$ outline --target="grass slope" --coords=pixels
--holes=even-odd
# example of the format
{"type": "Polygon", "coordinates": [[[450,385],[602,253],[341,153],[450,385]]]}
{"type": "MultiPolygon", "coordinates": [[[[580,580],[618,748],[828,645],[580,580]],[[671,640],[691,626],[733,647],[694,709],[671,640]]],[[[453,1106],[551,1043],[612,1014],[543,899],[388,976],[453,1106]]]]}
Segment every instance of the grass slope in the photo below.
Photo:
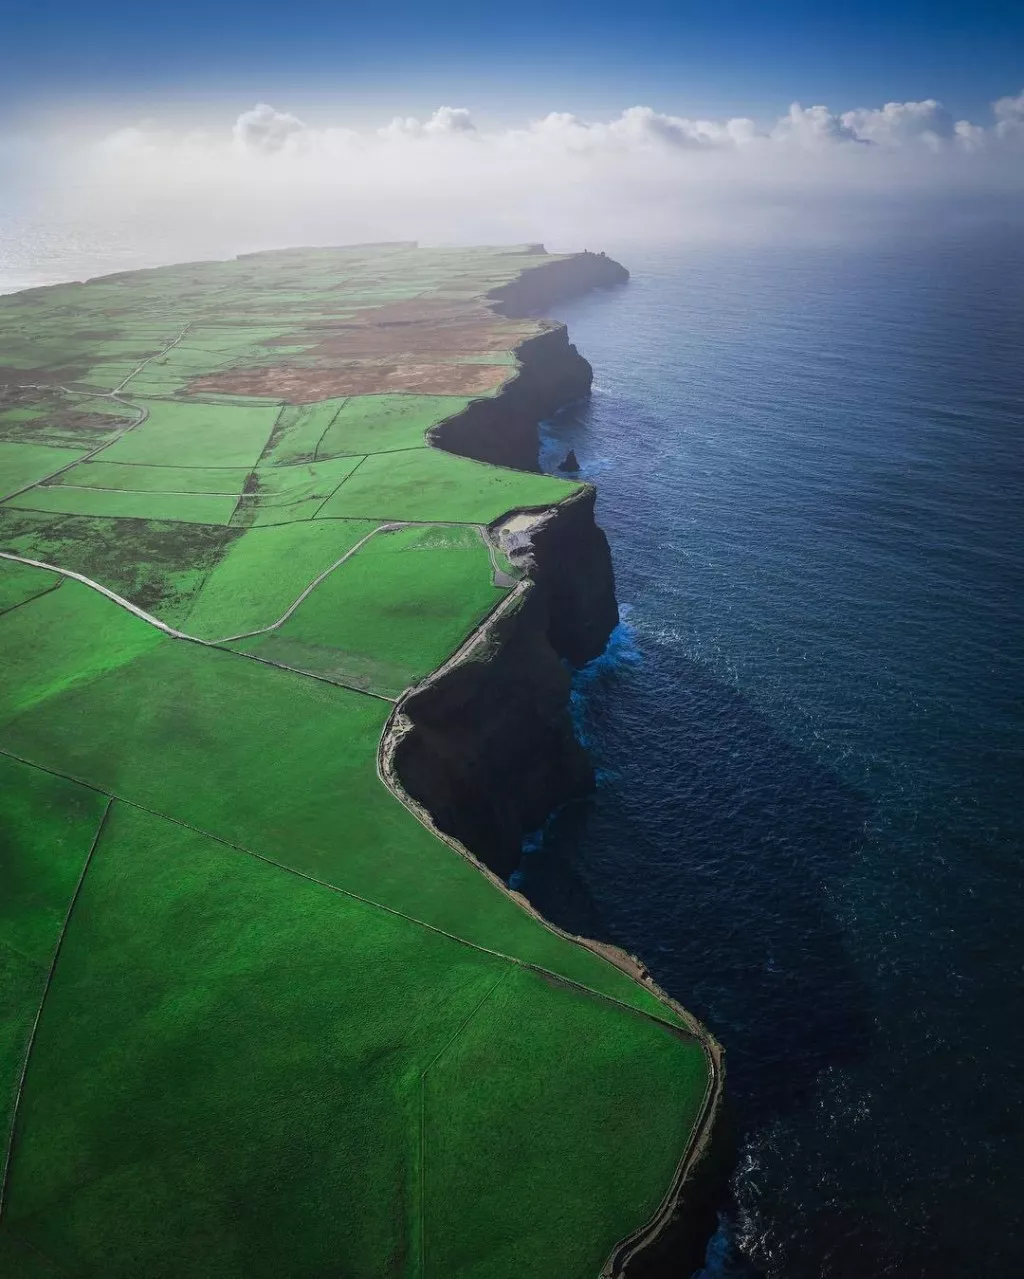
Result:
{"type": "MultiPolygon", "coordinates": [[[[587,951],[563,942],[496,891],[478,871],[426,831],[382,786],[375,771],[376,746],[391,708],[388,703],[289,671],[271,668],[234,653],[171,640],[90,590],[97,608],[110,611],[120,647],[105,671],[100,660],[114,642],[90,641],[97,667],[73,682],[54,677],[48,652],[26,659],[18,683],[35,687],[30,707],[0,707],[0,741],[22,758],[70,776],[468,940],[533,962],[650,1011],[665,1012],[660,1002],[613,967],[587,951]]],[[[0,642],[6,642],[4,630],[72,592],[71,584],[0,618],[0,642]]],[[[88,667],[81,656],[74,669],[88,667]]]]}
{"type": "Polygon", "coordinates": [[[375,521],[338,521],[318,523],[302,522],[249,530],[235,540],[214,570],[208,575],[183,626],[189,634],[211,640],[240,634],[273,624],[286,612],[308,585],[378,526],[375,521]]]}
{"type": "Polygon", "coordinates": [[[189,465],[238,467],[255,466],[276,420],[277,410],[272,407],[240,407],[225,405],[210,406],[199,403],[183,403],[155,400],[141,400],[141,405],[148,410],[148,418],[103,451],[103,461],[144,463],[159,465],[179,465],[187,458],[189,465]]]}
{"type": "Polygon", "coordinates": [[[427,430],[438,423],[463,411],[470,401],[466,397],[419,395],[377,395],[352,397],[341,405],[319,446],[319,456],[326,457],[343,454],[391,451],[422,446],[427,430]]]}
{"type": "Polygon", "coordinates": [[[587,1207],[587,1262],[598,1261],[644,1200],[661,1186],[679,1134],[664,1129],[627,1177],[610,1179],[591,1153],[607,1122],[626,1132],[652,1090],[662,1093],[685,1080],[686,1055],[674,1053],[669,1032],[636,1014],[550,982],[508,962],[294,876],[129,805],[113,806],[69,927],[39,1032],[18,1123],[25,1150],[10,1184],[8,1228],[58,1263],[94,1273],[278,1275],[283,1240],[288,1240],[287,1274],[336,1274],[373,1277],[417,1272],[427,1220],[427,1274],[575,1273],[580,1262],[578,1237],[553,1219],[542,1232],[527,1232],[498,1205],[497,1184],[507,1167],[497,1143],[511,1138],[517,1159],[511,1174],[526,1186],[549,1187],[587,1207]],[[546,1100],[545,1137],[538,1145],[515,1129],[538,1064],[558,1082],[546,1100]],[[484,1176],[494,1205],[468,1236],[460,1212],[476,1176],[484,1176]],[[570,1089],[596,1082],[595,1105],[582,1125],[570,1089]],[[519,1236],[515,1272],[505,1264],[511,1235],[519,1236]],[[508,1121],[494,1128],[495,1099],[508,1121]],[[513,1109],[499,1096],[511,1086],[513,1109]],[[125,1235],[124,1218],[141,1225],[125,1235]],[[610,1070],[616,1088],[600,1086],[610,1070]]]}
{"type": "Polygon", "coordinates": [[[517,507],[540,507],[557,503],[579,490],[579,485],[542,475],[536,475],[490,466],[425,447],[396,453],[370,455],[325,504],[319,517],[372,518],[408,521],[486,523],[517,507]]]}

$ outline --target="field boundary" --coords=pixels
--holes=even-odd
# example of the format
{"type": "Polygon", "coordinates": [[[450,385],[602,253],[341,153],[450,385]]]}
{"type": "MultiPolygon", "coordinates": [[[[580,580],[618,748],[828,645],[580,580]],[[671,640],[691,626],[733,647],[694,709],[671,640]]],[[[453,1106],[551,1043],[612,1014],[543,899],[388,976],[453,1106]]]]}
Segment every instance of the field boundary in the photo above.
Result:
{"type": "Polygon", "coordinates": [[[420,1094],[420,1184],[419,1241],[420,1279],[427,1274],[426,1255],[426,1075],[469,1026],[500,985],[504,982],[512,971],[511,967],[505,969],[474,1007],[448,1041],[439,1050],[420,1074],[419,1084],[420,1094]]]}
{"type": "MultiPolygon", "coordinates": [[[[14,1150],[17,1121],[31,1054],[34,1046],[44,1007],[52,982],[68,926],[87,874],[114,802],[113,797],[108,796],[108,801],[99,820],[65,915],[46,975],[44,985],[25,1049],[13,1104],[9,1131],[4,1153],[3,1165],[0,1171],[0,1221],[2,1221],[7,1198],[8,1178],[14,1150]]],[[[0,752],[14,759],[8,752],[0,752]]]]}
{"type": "Polygon", "coordinates": [[[138,416],[110,439],[106,440],[92,450],[78,457],[72,462],[3,498],[1,504],[6,505],[15,498],[38,486],[50,484],[52,480],[81,463],[90,461],[101,452],[121,439],[149,418],[149,410],[143,406],[132,403],[128,398],[122,399],[120,393],[127,383],[152,360],[169,351],[181,341],[190,326],[190,322],[185,325],[177,336],[161,350],[150,356],[137,367],[117,386],[110,391],[83,393],[67,387],[28,383],[16,384],[22,389],[56,389],[70,395],[78,395],[87,400],[98,399],[112,400],[133,410],[138,416]]]}
{"type": "MultiPolygon", "coordinates": [[[[148,807],[74,775],[48,767],[0,747],[0,755],[41,771],[85,787],[108,798],[112,802],[123,804],[187,830],[259,861],[273,868],[434,933],[469,949],[506,963],[531,971],[553,982],[617,1007],[628,1013],[655,1023],[674,1033],[691,1039],[697,1037],[675,1023],[590,986],[585,983],[529,960],[491,948],[357,892],[314,875],[172,815],[148,807]]],[[[540,918],[552,931],[558,933],[559,929],[540,918]]],[[[571,940],[586,940],[572,938],[571,934],[560,934],[571,940]]]]}

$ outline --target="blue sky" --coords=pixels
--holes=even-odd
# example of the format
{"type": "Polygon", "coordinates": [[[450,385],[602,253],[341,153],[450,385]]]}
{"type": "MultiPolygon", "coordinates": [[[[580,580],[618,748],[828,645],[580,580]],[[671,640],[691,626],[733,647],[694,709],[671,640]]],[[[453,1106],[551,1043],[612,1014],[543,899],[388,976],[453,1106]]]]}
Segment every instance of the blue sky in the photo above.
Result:
{"type": "Polygon", "coordinates": [[[677,0],[639,0],[615,5],[597,0],[517,0],[508,4],[449,2],[440,6],[396,0],[353,5],[337,0],[282,4],[277,0],[180,0],[168,5],[144,5],[135,0],[43,0],[8,7],[0,37],[0,108],[15,116],[65,104],[98,110],[223,103],[230,108],[263,99],[314,115],[319,108],[379,116],[456,102],[492,116],[538,110],[602,111],[640,101],[676,113],[773,114],[793,100],[828,103],[836,109],[937,96],[958,116],[982,117],[990,100],[1024,85],[1024,1],[996,0],[958,3],[861,0],[849,6],[805,0],[737,0],[720,6],[677,0]]]}

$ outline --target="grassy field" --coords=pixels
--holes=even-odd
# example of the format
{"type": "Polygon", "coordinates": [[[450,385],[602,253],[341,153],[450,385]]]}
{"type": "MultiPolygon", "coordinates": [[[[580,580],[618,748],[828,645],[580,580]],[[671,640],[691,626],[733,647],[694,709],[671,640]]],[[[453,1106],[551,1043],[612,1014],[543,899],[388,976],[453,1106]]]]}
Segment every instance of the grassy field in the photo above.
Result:
{"type": "Polygon", "coordinates": [[[465,397],[417,395],[379,395],[351,397],[343,402],[319,444],[319,456],[330,456],[342,454],[380,452],[422,447],[427,429],[463,411],[469,402],[465,397]]]}
{"type": "Polygon", "coordinates": [[[559,502],[577,490],[580,486],[542,475],[532,475],[491,466],[429,448],[422,448],[369,456],[345,484],[327,501],[318,517],[373,518],[428,522],[486,523],[517,507],[542,507],[559,502]]]}
{"type": "Polygon", "coordinates": [[[493,574],[487,548],[475,529],[419,526],[377,535],[323,581],[286,622],[272,632],[239,642],[237,648],[285,665],[393,697],[443,663],[488,612],[499,603],[507,592],[492,585],[493,574]]]}
{"type": "Polygon", "coordinates": [[[516,371],[513,348],[539,325],[494,316],[484,294],[544,259],[502,251],[394,248],[299,250],[150,270],[0,299],[0,550],[53,566],[39,569],[0,558],[0,1146],[0,1272],[6,1277],[407,1276],[592,1279],[615,1244],[657,1210],[702,1107],[709,1074],[703,1046],[672,1008],[607,960],[553,932],[419,821],[379,779],[376,752],[396,699],[445,661],[508,594],[507,563],[488,547],[484,526],[516,507],[549,508],[580,489],[567,481],[486,466],[427,447],[426,431],[467,406],[466,371],[487,390],[516,371]],[[104,587],[188,637],[171,637],[94,587],[104,587]]]}
{"type": "Polygon", "coordinates": [[[103,460],[112,462],[175,466],[187,459],[189,464],[204,467],[242,467],[255,465],[276,419],[276,411],[270,407],[213,406],[142,399],[141,404],[148,412],[147,420],[124,434],[104,451],[103,460]]]}
{"type": "Polygon", "coordinates": [[[189,611],[195,598],[233,543],[243,535],[241,529],[148,519],[122,519],[46,514],[0,506],[0,550],[59,566],[90,577],[168,623],[177,624],[189,611]]]}
{"type": "Polygon", "coordinates": [[[74,464],[77,454],[64,448],[41,444],[0,441],[0,497],[8,496],[36,483],[62,468],[74,464]]]}
{"type": "Polygon", "coordinates": [[[324,522],[299,522],[249,530],[233,543],[205,581],[184,623],[189,634],[210,640],[239,635],[271,625],[281,618],[307,587],[378,526],[376,521],[336,521],[324,522]]]}
{"type": "Polygon", "coordinates": [[[50,970],[77,885],[82,874],[108,802],[101,794],[0,755],[0,792],[4,797],[2,854],[0,858],[0,1129],[6,1145],[33,1027],[45,993],[50,970]]]}
{"type": "Polygon", "coordinates": [[[74,487],[170,494],[210,494],[239,496],[243,493],[250,470],[244,467],[160,466],[96,461],[74,466],[63,474],[57,482],[74,487]]]}
{"type": "Polygon", "coordinates": [[[17,606],[52,588],[61,582],[61,578],[57,574],[41,572],[36,568],[5,560],[0,560],[0,613],[17,606]]]}

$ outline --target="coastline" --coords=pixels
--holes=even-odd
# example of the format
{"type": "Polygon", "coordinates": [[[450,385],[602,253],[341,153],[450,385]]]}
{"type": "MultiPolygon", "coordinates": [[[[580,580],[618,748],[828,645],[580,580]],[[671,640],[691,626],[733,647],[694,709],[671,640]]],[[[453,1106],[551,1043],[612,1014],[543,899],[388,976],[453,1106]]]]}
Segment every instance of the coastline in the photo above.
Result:
{"type": "MultiPolygon", "coordinates": [[[[684,1256],[693,1269],[699,1266],[716,1222],[705,1201],[720,1179],[712,1156],[724,1097],[725,1055],[722,1046],[701,1022],[657,984],[640,959],[621,948],[560,929],[466,844],[436,822],[428,795],[418,801],[403,785],[396,756],[415,726],[408,713],[408,703],[460,669],[478,651],[503,645],[497,632],[503,619],[540,587],[536,578],[547,570],[560,579],[582,572],[578,564],[544,562],[542,554],[529,557],[526,575],[441,666],[401,696],[387,722],[378,749],[378,777],[395,797],[431,833],[472,864],[497,889],[553,934],[608,961],[656,997],[702,1046],[709,1075],[699,1117],[660,1206],[648,1220],[614,1246],[600,1273],[600,1279],[653,1279],[661,1273],[659,1251],[667,1245],[673,1254],[663,1260],[673,1270],[684,1256]]],[[[506,457],[530,457],[536,470],[540,421],[579,396],[571,392],[552,402],[550,378],[537,377],[536,351],[549,347],[570,366],[564,385],[579,386],[578,360],[586,365],[584,394],[589,390],[593,370],[569,341],[566,326],[546,321],[546,331],[516,347],[517,372],[491,401],[475,401],[462,413],[427,432],[430,445],[489,464],[516,465],[506,457]],[[545,406],[534,416],[523,412],[522,403],[545,406]],[[487,405],[486,417],[476,406],[487,405]]],[[[591,290],[625,282],[629,272],[603,255],[595,256],[611,268],[601,282],[580,288],[580,278],[562,269],[553,285],[541,275],[555,272],[577,259],[532,268],[515,282],[488,295],[494,311],[516,317],[539,296],[546,307],[591,290]],[[530,273],[541,289],[517,288],[530,273]]],[[[518,517],[555,526],[580,503],[588,505],[588,518],[610,558],[607,541],[594,519],[595,486],[588,484],[555,507],[513,508],[490,526],[487,534],[500,546],[502,527],[518,517]]],[[[611,622],[595,652],[593,634],[576,648],[574,666],[582,665],[600,654],[615,623],[611,622]]],[[[539,823],[524,821],[522,833],[539,823]]],[[[579,796],[565,794],[560,802],[579,796]]]]}

